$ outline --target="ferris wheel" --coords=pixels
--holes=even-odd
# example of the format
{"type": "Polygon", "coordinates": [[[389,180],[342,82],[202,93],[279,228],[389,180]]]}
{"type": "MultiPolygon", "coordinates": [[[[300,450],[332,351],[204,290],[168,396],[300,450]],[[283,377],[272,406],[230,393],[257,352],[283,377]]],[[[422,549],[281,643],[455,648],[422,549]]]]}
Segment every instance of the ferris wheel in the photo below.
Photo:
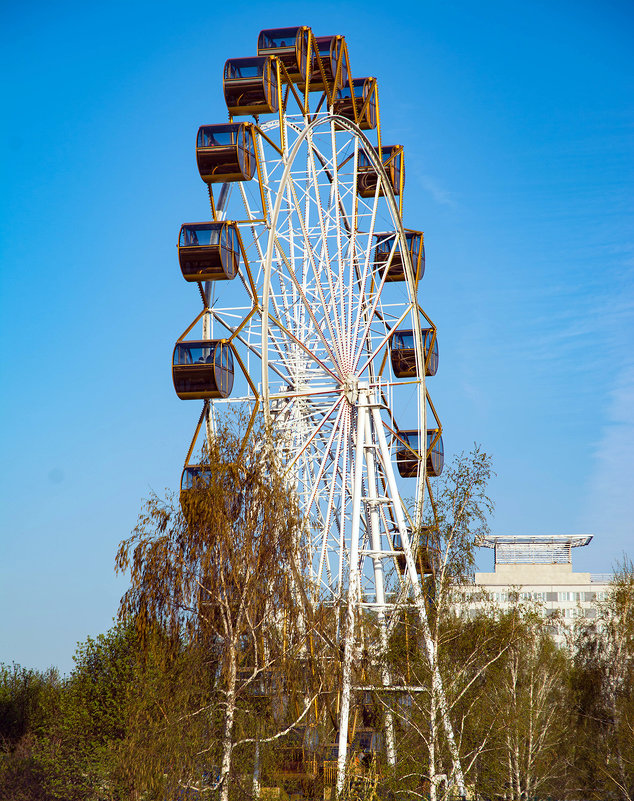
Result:
{"type": "MultiPolygon", "coordinates": [[[[199,431],[212,438],[216,411],[226,405],[248,406],[251,427],[259,414],[275,431],[282,466],[298,497],[307,527],[310,600],[348,610],[340,632],[344,655],[338,762],[338,786],[345,772],[355,631],[358,616],[371,609],[379,623],[383,648],[404,599],[411,596],[426,627],[423,577],[433,571],[434,551],[427,543],[423,514],[433,479],[443,467],[442,429],[425,382],[438,368],[437,332],[417,297],[426,264],[422,231],[406,229],[402,220],[405,171],[403,146],[382,143],[377,82],[374,77],[354,78],[343,36],[316,37],[307,26],[261,31],[256,55],[226,61],[223,84],[230,122],[200,126],[196,141],[197,166],[210,195],[211,221],[182,224],[177,250],[184,279],[197,284],[203,309],[177,341],[173,355],[173,381],[179,398],[204,400],[204,407],[187,456],[180,489],[185,493],[204,474],[205,467],[192,461],[199,431]]],[[[395,760],[393,736],[387,723],[388,761],[395,760]]],[[[388,688],[392,679],[384,670],[382,684],[388,688]]]]}

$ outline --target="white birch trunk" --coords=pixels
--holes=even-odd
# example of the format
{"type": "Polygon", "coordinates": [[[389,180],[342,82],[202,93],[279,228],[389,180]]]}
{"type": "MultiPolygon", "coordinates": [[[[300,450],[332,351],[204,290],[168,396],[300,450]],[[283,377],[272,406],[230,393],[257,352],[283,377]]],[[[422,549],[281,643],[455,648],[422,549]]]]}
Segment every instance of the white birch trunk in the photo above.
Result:
{"type": "MultiPolygon", "coordinates": [[[[432,679],[432,685],[436,692],[443,727],[452,759],[454,777],[461,797],[465,796],[465,786],[459,754],[451,722],[438,664],[436,643],[433,638],[426,611],[424,598],[420,585],[416,566],[411,552],[407,527],[401,506],[397,503],[394,508],[407,566],[407,571],[414,597],[414,602],[422,628],[432,679]]],[[[392,497],[397,498],[399,494],[391,462],[383,456],[389,453],[378,408],[373,408],[372,413],[379,445],[379,451],[392,497]]]]}
{"type": "Polygon", "coordinates": [[[436,694],[434,685],[432,684],[430,696],[429,717],[429,727],[428,750],[430,785],[430,801],[436,801],[437,797],[436,778],[436,752],[435,748],[438,735],[436,694]]]}
{"type": "Polygon", "coordinates": [[[259,737],[258,737],[255,744],[254,767],[252,789],[254,799],[260,799],[260,746],[259,737]]]}
{"type": "Polygon", "coordinates": [[[229,644],[229,671],[222,745],[221,776],[220,801],[229,801],[229,777],[231,765],[233,746],[233,728],[236,706],[236,684],[237,672],[235,643],[231,640],[229,644]]]}

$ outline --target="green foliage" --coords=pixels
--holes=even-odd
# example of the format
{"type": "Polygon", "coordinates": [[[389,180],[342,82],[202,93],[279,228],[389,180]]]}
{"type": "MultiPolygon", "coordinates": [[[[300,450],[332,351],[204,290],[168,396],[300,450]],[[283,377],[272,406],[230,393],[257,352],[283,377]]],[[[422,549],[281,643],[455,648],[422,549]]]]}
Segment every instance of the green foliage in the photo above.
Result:
{"type": "Polygon", "coordinates": [[[130,780],[141,790],[175,793],[184,788],[210,788],[218,783],[226,799],[230,783],[237,787],[243,779],[245,759],[252,762],[253,741],[281,725],[273,713],[253,715],[250,702],[252,690],[264,676],[277,671],[303,638],[296,626],[302,543],[298,503],[277,465],[273,444],[263,431],[256,432],[245,448],[240,421],[218,420],[215,437],[202,456],[205,478],[179,498],[149,498],[131,538],[121,543],[117,556],[117,570],[130,571],[131,585],[122,600],[120,614],[138,632],[146,661],[145,694],[134,707],[127,747],[130,780]]]}
{"type": "Polygon", "coordinates": [[[28,732],[38,731],[46,727],[58,700],[60,685],[59,676],[54,668],[43,673],[13,664],[12,666],[0,665],[0,742],[5,750],[12,750],[28,732]]]}
{"type": "Polygon", "coordinates": [[[42,673],[13,664],[13,666],[0,665],[0,799],[8,801],[47,801],[53,797],[48,790],[47,772],[40,756],[39,739],[47,734],[56,719],[62,692],[62,685],[56,671],[52,669],[42,673]]]}
{"type": "MultiPolygon", "coordinates": [[[[309,602],[299,510],[274,461],[274,449],[242,448],[239,426],[220,425],[217,442],[204,457],[212,478],[184,498],[149,498],[132,537],[119,546],[117,569],[130,571],[131,585],[121,604],[121,623],[105,634],[78,645],[72,675],[62,680],[55,671],[37,672],[16,665],[0,667],[0,801],[166,801],[170,799],[253,799],[255,782],[323,798],[323,777],[292,782],[283,770],[302,756],[302,726],[311,725],[323,744],[336,742],[341,660],[335,637],[340,620],[338,608],[313,608],[309,602]]],[[[616,572],[613,590],[593,624],[579,625],[571,651],[556,646],[538,609],[527,603],[503,614],[491,604],[475,615],[462,614],[456,587],[471,570],[476,539],[488,530],[490,458],[477,448],[449,464],[438,489],[428,544],[439,556],[425,586],[433,643],[468,790],[480,798],[523,801],[540,796],[567,800],[630,801],[634,798],[634,567],[627,559],[616,572]]],[[[445,801],[441,774],[450,774],[452,761],[419,616],[409,606],[391,632],[386,666],[378,659],[378,623],[369,613],[363,620],[363,644],[355,661],[355,683],[380,685],[384,666],[390,670],[392,682],[412,689],[400,692],[353,693],[351,718],[357,728],[381,729],[389,709],[395,717],[398,764],[391,770],[380,757],[350,781],[350,797],[406,799],[432,797],[445,801]]]]}
{"type": "Polygon", "coordinates": [[[489,531],[488,520],[494,509],[494,504],[488,494],[488,484],[493,474],[491,456],[482,451],[479,445],[475,445],[471,452],[458,454],[445,467],[441,476],[434,480],[433,493],[427,512],[426,524],[431,530],[431,544],[436,548],[439,555],[437,579],[443,582],[450,578],[454,580],[463,578],[472,570],[474,563],[474,549],[479,539],[489,531]]]}
{"type": "Polygon", "coordinates": [[[502,786],[514,800],[545,795],[560,783],[566,772],[565,754],[569,740],[569,698],[566,680],[570,670],[570,654],[554,643],[545,622],[529,610],[516,610],[506,614],[502,620],[513,626],[513,639],[495,668],[495,678],[487,686],[485,711],[489,709],[494,723],[487,758],[479,760],[478,786],[487,794],[502,786]]]}
{"type": "Polygon", "coordinates": [[[200,781],[205,773],[211,773],[218,762],[218,748],[222,716],[222,701],[215,689],[216,670],[207,659],[205,651],[194,644],[184,645],[176,649],[168,638],[154,634],[150,640],[144,640],[142,650],[144,665],[141,692],[135,691],[129,700],[127,737],[120,751],[122,772],[131,787],[148,794],[148,798],[177,796],[180,788],[200,781]]]}
{"type": "Polygon", "coordinates": [[[16,666],[1,671],[4,748],[5,755],[0,771],[2,777],[0,798],[33,798],[74,800],[100,798],[121,799],[130,797],[117,778],[118,748],[126,733],[127,701],[130,689],[138,677],[138,650],[133,632],[117,626],[112,631],[79,645],[75,658],[75,667],[69,678],[61,681],[54,670],[41,674],[16,666]]]}
{"type": "Polygon", "coordinates": [[[126,787],[118,780],[118,749],[126,734],[127,701],[130,687],[139,679],[139,666],[134,632],[119,625],[106,634],[79,644],[75,657],[75,668],[65,683],[55,720],[39,739],[38,748],[39,759],[47,774],[48,789],[54,797],[70,801],[95,798],[122,799],[127,797],[126,787]]]}
{"type": "Polygon", "coordinates": [[[630,801],[634,796],[634,566],[630,559],[625,558],[615,571],[611,594],[601,606],[598,618],[590,625],[580,626],[572,676],[577,748],[574,752],[574,771],[584,785],[593,788],[592,798],[612,797],[630,801]]]}

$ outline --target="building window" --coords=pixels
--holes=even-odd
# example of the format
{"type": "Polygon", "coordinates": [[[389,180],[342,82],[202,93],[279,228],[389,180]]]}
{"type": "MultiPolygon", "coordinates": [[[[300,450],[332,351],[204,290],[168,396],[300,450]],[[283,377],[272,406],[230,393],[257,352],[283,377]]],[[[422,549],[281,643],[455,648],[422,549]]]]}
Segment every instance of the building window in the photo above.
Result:
{"type": "Polygon", "coordinates": [[[558,601],[573,602],[578,602],[583,600],[581,592],[565,591],[567,592],[560,592],[558,601]]]}

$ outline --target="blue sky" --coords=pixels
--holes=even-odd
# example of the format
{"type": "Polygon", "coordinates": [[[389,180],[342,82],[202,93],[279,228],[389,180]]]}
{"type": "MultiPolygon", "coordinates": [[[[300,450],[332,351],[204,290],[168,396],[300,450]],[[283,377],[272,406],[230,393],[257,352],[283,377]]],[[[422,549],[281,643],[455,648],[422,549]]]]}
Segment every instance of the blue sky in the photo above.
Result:
{"type": "Polygon", "coordinates": [[[3,100],[0,214],[0,328],[5,359],[1,361],[0,661],[70,670],[75,643],[110,626],[125,582],[113,574],[114,551],[133,526],[143,496],[176,485],[199,407],[179,401],[172,390],[169,362],[173,343],[198,310],[197,300],[179,274],[175,246],[180,222],[208,217],[206,193],[195,166],[194,139],[198,125],[225,120],[221,75],[226,57],[254,54],[260,28],[307,23],[318,34],[345,34],[355,75],[374,75],[379,79],[383,140],[402,143],[406,154],[405,225],[425,231],[427,270],[421,292],[423,304],[438,326],[442,362],[432,390],[450,454],[479,442],[495,459],[493,533],[594,533],[594,543],[576,555],[577,568],[607,572],[624,551],[633,555],[634,396],[633,63],[633,9],[627,2],[417,2],[393,6],[371,2],[206,4],[185,2],[33,3],[3,8],[1,67],[8,79],[3,100]]]}

